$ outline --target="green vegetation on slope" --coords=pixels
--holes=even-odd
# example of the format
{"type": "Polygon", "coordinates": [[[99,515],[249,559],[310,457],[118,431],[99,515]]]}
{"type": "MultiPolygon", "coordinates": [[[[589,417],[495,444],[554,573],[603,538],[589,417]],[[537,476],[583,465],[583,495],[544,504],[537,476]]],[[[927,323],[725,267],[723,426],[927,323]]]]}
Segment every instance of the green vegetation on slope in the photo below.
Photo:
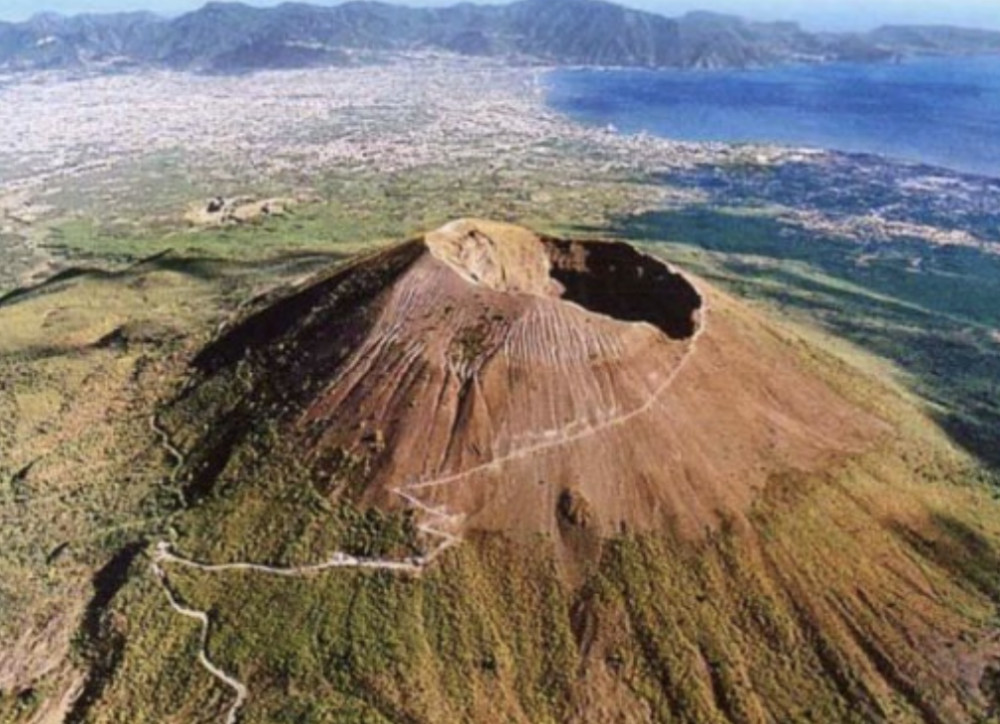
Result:
{"type": "MultiPolygon", "coordinates": [[[[651,535],[626,536],[607,543],[601,561],[579,588],[565,582],[547,541],[515,544],[494,535],[465,542],[421,577],[337,570],[293,580],[250,573],[204,573],[172,568],[169,579],[186,604],[211,613],[210,653],[216,663],[240,678],[252,692],[241,721],[561,721],[591,705],[636,712],[636,718],[668,722],[759,721],[958,721],[973,716],[975,682],[949,683],[952,657],[974,656],[984,627],[996,624],[1000,528],[988,511],[976,511],[975,494],[963,486],[941,492],[940,475],[950,464],[926,454],[927,479],[911,481],[899,460],[888,463],[883,451],[825,480],[777,482],[754,516],[755,535],[730,527],[697,545],[651,535]],[[914,597],[914,587],[937,591],[933,598],[914,597]]],[[[207,720],[221,716],[232,702],[231,693],[196,665],[198,628],[172,612],[142,560],[137,560],[129,583],[112,606],[112,617],[129,622],[120,665],[87,720],[108,723],[127,711],[130,721],[207,720]]],[[[262,553],[272,541],[258,538],[249,548],[262,553]]]]}

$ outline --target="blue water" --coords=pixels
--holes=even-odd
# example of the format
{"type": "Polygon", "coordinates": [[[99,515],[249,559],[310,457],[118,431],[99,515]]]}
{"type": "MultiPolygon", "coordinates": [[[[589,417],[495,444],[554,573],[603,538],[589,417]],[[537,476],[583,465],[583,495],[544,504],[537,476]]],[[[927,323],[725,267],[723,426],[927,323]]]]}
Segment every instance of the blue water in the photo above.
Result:
{"type": "Polygon", "coordinates": [[[559,70],[548,76],[548,103],[576,120],[601,126],[611,124],[624,132],[644,131],[672,139],[698,141],[767,142],[876,154],[951,168],[960,171],[1000,177],[1000,57],[920,58],[897,64],[856,64],[806,65],[743,71],[559,70]]]}

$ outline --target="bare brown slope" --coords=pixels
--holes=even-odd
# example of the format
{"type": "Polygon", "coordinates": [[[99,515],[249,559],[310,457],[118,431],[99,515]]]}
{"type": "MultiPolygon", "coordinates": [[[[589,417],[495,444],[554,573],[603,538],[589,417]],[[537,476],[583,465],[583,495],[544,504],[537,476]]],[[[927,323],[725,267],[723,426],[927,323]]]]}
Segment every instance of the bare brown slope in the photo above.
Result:
{"type": "Polygon", "coordinates": [[[383,508],[415,506],[448,514],[461,530],[500,530],[519,536],[537,533],[560,535],[566,524],[608,536],[622,530],[673,529],[694,538],[728,518],[742,516],[769,477],[786,470],[813,471],[862,448],[883,428],[804,369],[759,320],[727,298],[623,244],[547,240],[517,227],[469,221],[456,223],[300,292],[233,329],[203,355],[198,364],[209,373],[241,356],[268,361],[267,378],[257,384],[258,408],[284,410],[285,432],[329,496],[345,492],[344,460],[364,459],[365,478],[356,495],[383,508]]]}

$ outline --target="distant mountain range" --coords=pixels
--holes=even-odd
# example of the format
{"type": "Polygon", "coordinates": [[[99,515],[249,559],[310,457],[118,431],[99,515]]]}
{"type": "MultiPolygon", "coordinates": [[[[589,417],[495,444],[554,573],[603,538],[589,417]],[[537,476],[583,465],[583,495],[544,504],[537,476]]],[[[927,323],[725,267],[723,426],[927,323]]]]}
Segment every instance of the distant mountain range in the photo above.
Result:
{"type": "Polygon", "coordinates": [[[479,6],[467,3],[444,8],[412,8],[362,0],[329,7],[290,3],[271,8],[258,8],[236,3],[211,2],[199,10],[169,20],[150,13],[62,16],[42,13],[23,23],[0,23],[0,70],[21,70],[134,65],[221,72],[349,63],[356,54],[421,50],[436,50],[549,64],[681,68],[736,68],[791,62],[878,61],[916,53],[966,54],[1000,52],[1000,32],[946,27],[884,27],[866,34],[808,33],[794,23],[763,23],[701,11],[675,19],[595,0],[521,0],[508,5],[479,6]]]}

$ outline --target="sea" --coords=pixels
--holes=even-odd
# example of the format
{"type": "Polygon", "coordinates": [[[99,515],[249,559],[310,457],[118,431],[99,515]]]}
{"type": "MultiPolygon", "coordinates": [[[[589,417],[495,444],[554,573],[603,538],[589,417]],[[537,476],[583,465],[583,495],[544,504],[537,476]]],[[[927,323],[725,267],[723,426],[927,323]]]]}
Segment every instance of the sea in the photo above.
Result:
{"type": "Polygon", "coordinates": [[[671,139],[693,141],[761,142],[853,152],[871,153],[899,160],[940,166],[961,172],[1000,178],[1000,56],[921,57],[894,63],[841,63],[821,65],[797,65],[747,70],[701,71],[598,69],[555,70],[545,78],[548,105],[578,121],[630,133],[645,132],[671,139]]]}

